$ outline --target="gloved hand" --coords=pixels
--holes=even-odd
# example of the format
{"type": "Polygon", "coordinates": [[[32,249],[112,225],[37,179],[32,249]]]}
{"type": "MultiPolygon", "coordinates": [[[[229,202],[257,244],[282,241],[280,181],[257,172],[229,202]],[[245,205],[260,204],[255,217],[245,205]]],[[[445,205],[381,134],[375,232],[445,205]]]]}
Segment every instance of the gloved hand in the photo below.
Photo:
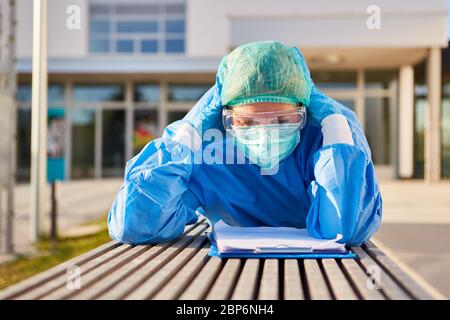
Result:
{"type": "Polygon", "coordinates": [[[308,122],[316,126],[320,126],[323,119],[327,116],[333,114],[341,114],[340,109],[337,102],[329,97],[323,93],[316,87],[312,78],[306,62],[302,54],[298,48],[293,47],[294,52],[296,52],[299,58],[300,62],[300,66],[302,67],[306,77],[310,79],[311,90],[309,106],[307,107],[308,117],[308,122]]]}
{"type": "Polygon", "coordinates": [[[326,117],[333,114],[342,114],[339,107],[337,102],[323,93],[316,87],[314,83],[312,83],[312,89],[310,97],[310,104],[307,108],[308,114],[308,121],[311,120],[311,123],[317,126],[321,126],[322,120],[326,117]]]}
{"type": "Polygon", "coordinates": [[[212,87],[203,95],[189,112],[184,118],[184,120],[188,121],[197,131],[202,138],[207,129],[214,128],[220,128],[221,123],[221,117],[222,107],[220,95],[220,91],[221,87],[220,83],[215,82],[217,83],[212,87]]]}

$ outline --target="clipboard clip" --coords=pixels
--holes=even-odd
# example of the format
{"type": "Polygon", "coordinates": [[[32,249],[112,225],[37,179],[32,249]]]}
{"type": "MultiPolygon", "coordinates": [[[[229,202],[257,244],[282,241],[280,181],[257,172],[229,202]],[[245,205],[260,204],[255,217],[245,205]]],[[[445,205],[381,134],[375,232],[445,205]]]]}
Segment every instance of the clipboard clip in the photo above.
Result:
{"type": "Polygon", "coordinates": [[[294,247],[282,244],[272,247],[257,247],[253,250],[255,254],[268,253],[308,253],[313,252],[313,248],[311,247],[294,247]]]}

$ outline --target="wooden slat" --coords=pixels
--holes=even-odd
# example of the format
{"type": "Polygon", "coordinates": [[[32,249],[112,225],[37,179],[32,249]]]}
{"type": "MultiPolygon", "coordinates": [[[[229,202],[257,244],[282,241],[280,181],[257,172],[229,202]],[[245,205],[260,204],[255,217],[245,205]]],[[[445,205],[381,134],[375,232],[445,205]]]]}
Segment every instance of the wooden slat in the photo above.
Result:
{"type": "MultiPolygon", "coordinates": [[[[376,268],[377,272],[380,272],[380,283],[377,283],[377,286],[381,288],[386,295],[387,295],[389,299],[404,300],[410,300],[411,296],[406,292],[379,266],[377,262],[370,257],[363,249],[358,247],[354,247],[353,250],[358,256],[359,262],[364,266],[366,274],[371,268],[376,268]]],[[[377,277],[371,277],[376,281],[377,277]]]]}
{"type": "MultiPolygon", "coordinates": [[[[89,261],[83,265],[79,266],[81,279],[85,275],[96,268],[98,268],[103,264],[131,249],[133,247],[129,245],[122,245],[99,256],[94,259],[89,261]]],[[[40,299],[42,296],[51,294],[54,291],[66,286],[68,277],[64,274],[56,278],[23,295],[18,298],[23,299],[40,299]]],[[[82,279],[81,281],[81,286],[83,286],[82,279]]]]}
{"type": "Polygon", "coordinates": [[[206,264],[210,258],[208,255],[209,248],[209,244],[206,244],[206,246],[199,250],[191,260],[167,283],[157,293],[152,299],[160,299],[173,300],[177,299],[187,285],[192,282],[201,270],[206,264]]]}
{"type": "Polygon", "coordinates": [[[370,289],[367,284],[369,277],[354,259],[342,259],[341,262],[349,276],[352,280],[362,298],[366,300],[383,300],[385,299],[380,290],[370,289]]]}
{"type": "Polygon", "coordinates": [[[234,283],[236,279],[239,275],[239,270],[241,263],[240,259],[227,259],[225,265],[222,269],[219,276],[214,283],[211,289],[206,298],[207,300],[214,299],[221,300],[228,299],[232,292],[234,283]]]}
{"type": "MultiPolygon", "coordinates": [[[[6,289],[0,293],[0,299],[14,299],[18,298],[23,299],[35,299],[44,293],[50,285],[50,291],[55,289],[55,283],[61,284],[59,281],[62,276],[65,280],[67,276],[67,270],[73,266],[81,267],[83,265],[102,255],[107,253],[107,252],[123,245],[114,241],[112,241],[72,259],[46,271],[21,282],[6,289]],[[41,293],[37,294],[31,292],[24,296],[26,292],[32,291],[35,289],[41,293]]],[[[195,225],[190,225],[185,227],[185,233],[192,229],[195,225]]],[[[200,218],[197,224],[206,222],[204,218],[200,218]]]]}
{"type": "Polygon", "coordinates": [[[264,265],[258,297],[259,300],[274,300],[279,299],[280,295],[279,294],[279,259],[267,259],[264,261],[264,265]]]}
{"type": "Polygon", "coordinates": [[[303,261],[306,275],[309,295],[309,298],[313,300],[319,299],[320,300],[328,300],[333,299],[331,295],[326,284],[324,277],[321,271],[317,260],[309,259],[304,259],[303,261]]]}
{"type": "Polygon", "coordinates": [[[13,299],[48,282],[57,277],[66,274],[68,268],[75,265],[80,266],[84,264],[88,261],[122,245],[114,241],[112,241],[72,259],[56,266],[48,270],[12,286],[0,292],[0,300],[13,299]]]}
{"type": "Polygon", "coordinates": [[[146,279],[161,268],[180,252],[186,246],[194,240],[198,235],[205,231],[208,225],[204,224],[199,224],[193,229],[186,236],[179,238],[179,240],[174,243],[156,245],[149,250],[154,250],[155,253],[158,252],[158,254],[152,256],[152,259],[148,261],[144,264],[139,266],[139,269],[133,271],[133,273],[129,274],[125,281],[122,281],[100,296],[99,299],[123,299],[137,287],[146,279]]]}
{"type": "MultiPolygon", "coordinates": [[[[122,281],[126,281],[128,277],[141,267],[143,265],[163,251],[173,245],[173,241],[172,243],[164,243],[164,244],[151,247],[151,245],[146,246],[144,245],[137,247],[148,247],[148,250],[130,260],[127,264],[122,265],[112,272],[105,275],[94,284],[96,285],[88,287],[75,297],[78,299],[96,299],[103,294],[107,293],[112,288],[116,286],[122,287],[118,284],[122,281]]],[[[191,228],[186,231],[189,232],[193,229],[191,228]]]]}
{"type": "Polygon", "coordinates": [[[207,239],[203,234],[202,236],[196,238],[190,245],[186,247],[161,268],[154,273],[144,281],[136,288],[133,291],[126,299],[135,300],[149,299],[168,281],[175,275],[178,270],[179,270],[204,246],[207,239]]]}
{"type": "Polygon", "coordinates": [[[421,299],[425,300],[434,299],[434,297],[421,286],[396,263],[382,251],[376,247],[373,243],[369,242],[363,247],[366,251],[371,257],[378,261],[378,263],[382,266],[400,283],[403,288],[407,290],[410,295],[417,299],[421,299]]]}
{"type": "MultiPolygon", "coordinates": [[[[77,298],[82,299],[96,299],[104,293],[108,292],[112,288],[118,285],[120,288],[120,282],[126,282],[129,275],[130,275],[141,266],[164,250],[168,245],[166,247],[156,246],[149,246],[148,245],[149,249],[122,266],[113,272],[105,275],[95,283],[95,285],[83,290],[77,298]]],[[[142,245],[135,248],[148,246],[142,245]]]]}
{"type": "Polygon", "coordinates": [[[103,278],[113,273],[122,266],[128,263],[145,252],[151,248],[150,246],[137,246],[115,258],[111,260],[107,263],[93,270],[87,274],[81,276],[82,286],[81,290],[73,291],[75,290],[68,290],[67,287],[63,287],[53,292],[49,295],[42,298],[44,299],[65,299],[69,298],[74,299],[88,299],[87,290],[88,288],[97,286],[97,282],[103,278]]]}
{"type": "Polygon", "coordinates": [[[231,299],[236,300],[250,300],[254,299],[255,290],[257,286],[259,266],[260,266],[260,259],[246,259],[245,263],[237,284],[233,293],[231,299]]]}
{"type": "Polygon", "coordinates": [[[334,294],[334,297],[338,300],[354,300],[358,299],[356,294],[353,290],[350,284],[346,278],[344,274],[334,259],[323,259],[322,262],[325,271],[334,294]]]}
{"type": "Polygon", "coordinates": [[[284,300],[304,300],[305,298],[303,290],[300,272],[298,261],[297,259],[286,259],[284,262],[284,300]]]}
{"type": "Polygon", "coordinates": [[[204,299],[209,289],[213,284],[223,265],[223,261],[219,258],[215,257],[211,257],[201,271],[197,275],[193,281],[191,282],[178,299],[183,300],[197,300],[204,299]]]}

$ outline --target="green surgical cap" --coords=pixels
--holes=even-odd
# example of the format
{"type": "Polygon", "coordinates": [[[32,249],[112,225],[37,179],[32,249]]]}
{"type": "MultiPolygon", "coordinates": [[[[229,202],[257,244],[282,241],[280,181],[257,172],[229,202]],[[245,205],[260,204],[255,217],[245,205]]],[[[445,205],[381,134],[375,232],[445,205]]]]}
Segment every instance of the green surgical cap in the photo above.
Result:
{"type": "Polygon", "coordinates": [[[239,46],[222,59],[219,67],[217,76],[222,85],[222,105],[235,106],[258,102],[273,102],[294,104],[301,103],[305,106],[309,106],[310,95],[312,86],[309,74],[306,74],[307,67],[295,48],[291,48],[279,42],[271,41],[254,42],[239,46]]]}

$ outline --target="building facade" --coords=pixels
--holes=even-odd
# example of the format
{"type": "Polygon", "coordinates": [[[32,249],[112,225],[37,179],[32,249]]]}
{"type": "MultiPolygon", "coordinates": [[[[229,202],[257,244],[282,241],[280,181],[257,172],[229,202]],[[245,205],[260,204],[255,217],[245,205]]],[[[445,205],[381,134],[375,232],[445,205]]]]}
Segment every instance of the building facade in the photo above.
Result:
{"type": "MultiPolygon", "coordinates": [[[[122,175],[125,163],[149,141],[160,134],[166,125],[182,117],[215,81],[215,73],[222,56],[242,43],[261,40],[278,40],[301,49],[311,69],[313,78],[319,88],[355,111],[367,136],[378,175],[405,178],[425,178],[432,181],[450,177],[450,82],[447,44],[447,4],[445,0],[414,1],[397,1],[379,0],[376,7],[370,1],[352,0],[337,3],[331,0],[306,1],[232,0],[146,0],[136,1],[114,0],[48,0],[49,140],[49,157],[53,156],[63,168],[65,179],[114,177],[122,175]]],[[[30,163],[32,0],[18,0],[17,13],[18,97],[18,180],[28,180],[30,163]]]]}

